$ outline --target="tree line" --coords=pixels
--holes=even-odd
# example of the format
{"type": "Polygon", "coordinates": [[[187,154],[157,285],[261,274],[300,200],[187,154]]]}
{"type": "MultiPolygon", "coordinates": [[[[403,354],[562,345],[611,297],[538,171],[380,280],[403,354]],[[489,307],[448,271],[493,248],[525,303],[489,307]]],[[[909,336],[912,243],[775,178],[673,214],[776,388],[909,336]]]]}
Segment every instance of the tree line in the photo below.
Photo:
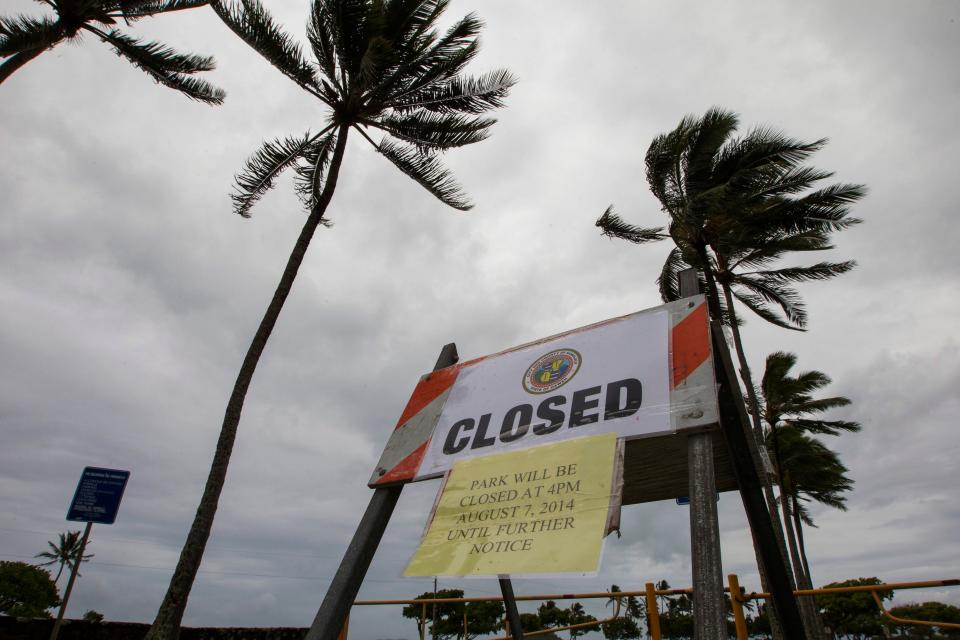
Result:
{"type": "MultiPolygon", "coordinates": [[[[563,629],[558,628],[599,620],[578,601],[562,609],[553,599],[540,603],[535,611],[519,614],[524,632],[549,631],[536,637],[548,640],[574,640],[589,633],[596,638],[598,633],[607,640],[631,640],[649,637],[646,600],[632,596],[616,596],[622,589],[616,583],[608,588],[613,595],[607,600],[601,620],[615,617],[612,621],[583,628],[563,629]]],[[[882,615],[869,592],[820,596],[818,612],[834,637],[852,640],[869,640],[889,637],[934,640],[960,637],[960,630],[932,627],[924,627],[894,623],[882,615]]],[[[403,608],[402,615],[416,624],[417,638],[422,627],[430,640],[472,640],[508,631],[504,626],[504,608],[500,600],[468,603],[410,604],[403,608]]],[[[685,594],[656,596],[661,638],[672,640],[692,640],[694,636],[694,621],[691,597],[685,594]]],[[[960,607],[933,601],[896,606],[889,609],[892,615],[903,618],[960,624],[960,607]]],[[[743,603],[748,637],[758,640],[773,638],[768,607],[759,599],[743,603]]],[[[419,594],[415,599],[419,600],[464,598],[461,589],[442,589],[419,594]]],[[[878,578],[861,578],[825,585],[825,588],[883,584],[878,578]]],[[[728,594],[727,597],[727,634],[731,639],[737,637],[728,594]]],[[[665,579],[655,583],[658,591],[670,590],[671,586],[665,579]]],[[[880,591],[882,600],[893,599],[892,591],[880,591]]]]}

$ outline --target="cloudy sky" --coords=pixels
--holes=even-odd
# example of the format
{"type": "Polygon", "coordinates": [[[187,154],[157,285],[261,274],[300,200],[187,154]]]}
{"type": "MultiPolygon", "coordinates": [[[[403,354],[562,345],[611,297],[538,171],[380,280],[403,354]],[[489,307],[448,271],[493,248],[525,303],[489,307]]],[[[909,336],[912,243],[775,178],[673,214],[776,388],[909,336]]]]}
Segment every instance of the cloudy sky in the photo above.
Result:
{"type": "MultiPolygon", "coordinates": [[[[215,528],[185,616],[185,625],[309,625],[370,494],[365,482],[413,386],[448,341],[468,358],[659,303],[654,281],[669,246],[638,247],[602,238],[592,223],[611,202],[628,220],[651,227],[665,220],[644,182],[643,157],[651,138],[715,104],[737,111],[745,128],[764,123],[803,139],[831,138],[813,162],[842,181],[866,183],[871,193],[854,210],[866,223],[841,234],[829,259],[858,259],[858,270],[834,282],[803,286],[811,320],[808,333],[785,332],[750,318],[743,331],[751,364],[758,372],[767,353],[780,348],[798,353],[800,369],[820,369],[834,378],[829,393],[849,396],[854,405],[834,416],[861,421],[864,431],[832,440],[857,483],[846,513],[815,506],[807,540],[816,584],[865,575],[898,582],[960,575],[957,495],[960,364],[956,198],[960,73],[960,7],[950,2],[677,3],[453,1],[448,20],[476,9],[488,24],[474,73],[508,65],[520,79],[490,140],[447,157],[477,205],[469,214],[447,209],[361,142],[352,139],[330,214],[336,226],[318,233],[251,387],[215,528]]],[[[152,621],[195,510],[236,370],[304,218],[287,178],[257,206],[250,221],[232,215],[227,197],[234,173],[263,139],[320,129],[326,114],[316,102],[247,49],[206,9],[140,22],[135,32],[187,50],[216,55],[220,65],[210,78],[230,93],[222,108],[206,107],[159,86],[92,39],[47,51],[0,87],[0,560],[27,560],[70,525],[63,518],[80,472],[87,465],[129,469],[132,476],[116,524],[94,526],[89,563],[71,601],[71,616],[95,608],[113,620],[152,621]]],[[[518,593],[640,589],[646,581],[690,582],[688,512],[671,501],[625,508],[622,539],[608,539],[601,571],[595,579],[517,581],[518,593]]],[[[407,488],[361,592],[362,598],[411,597],[432,587],[431,581],[401,578],[438,485],[427,481],[407,488]]],[[[740,497],[731,492],[720,497],[724,572],[737,572],[748,590],[759,587],[740,497]]],[[[351,638],[414,637],[416,628],[395,607],[355,612],[351,638]]],[[[270,0],[270,9],[301,38],[308,8],[303,0],[270,0]]],[[[496,581],[441,579],[440,585],[495,596],[496,581]]],[[[960,604],[960,590],[902,594],[899,601],[934,599],[960,604]]],[[[6,0],[3,14],[43,10],[28,0],[6,0]]]]}

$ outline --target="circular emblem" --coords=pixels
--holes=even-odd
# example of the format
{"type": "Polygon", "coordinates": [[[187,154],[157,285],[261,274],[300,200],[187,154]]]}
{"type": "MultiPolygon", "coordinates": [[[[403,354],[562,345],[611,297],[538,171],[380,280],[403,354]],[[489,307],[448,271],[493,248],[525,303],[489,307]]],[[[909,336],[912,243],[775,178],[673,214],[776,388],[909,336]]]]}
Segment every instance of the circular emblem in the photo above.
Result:
{"type": "Polygon", "coordinates": [[[559,349],[550,352],[537,359],[526,371],[523,377],[523,387],[529,394],[543,394],[557,389],[574,377],[581,364],[581,355],[573,349],[559,349]]]}

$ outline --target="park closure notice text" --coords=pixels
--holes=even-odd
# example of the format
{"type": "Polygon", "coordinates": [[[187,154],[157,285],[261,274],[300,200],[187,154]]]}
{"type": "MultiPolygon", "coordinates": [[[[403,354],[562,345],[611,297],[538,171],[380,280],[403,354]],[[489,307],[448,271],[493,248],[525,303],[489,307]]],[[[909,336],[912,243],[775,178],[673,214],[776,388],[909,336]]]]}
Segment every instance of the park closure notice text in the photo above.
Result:
{"type": "Polygon", "coordinates": [[[610,503],[617,435],[609,433],[517,451],[469,459],[455,463],[439,498],[434,515],[418,549],[404,572],[405,576],[447,576],[589,572],[597,571],[610,503]]]}

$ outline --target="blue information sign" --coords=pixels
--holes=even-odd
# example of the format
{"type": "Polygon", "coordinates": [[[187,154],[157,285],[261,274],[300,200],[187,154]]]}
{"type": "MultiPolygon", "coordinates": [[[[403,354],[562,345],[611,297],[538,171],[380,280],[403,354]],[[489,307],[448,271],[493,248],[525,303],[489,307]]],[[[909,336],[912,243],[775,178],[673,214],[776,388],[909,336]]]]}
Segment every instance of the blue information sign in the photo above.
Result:
{"type": "Polygon", "coordinates": [[[103,524],[111,524],[115,521],[120,502],[130,473],[129,471],[89,467],[85,467],[67,514],[66,520],[98,523],[103,524]]]}

